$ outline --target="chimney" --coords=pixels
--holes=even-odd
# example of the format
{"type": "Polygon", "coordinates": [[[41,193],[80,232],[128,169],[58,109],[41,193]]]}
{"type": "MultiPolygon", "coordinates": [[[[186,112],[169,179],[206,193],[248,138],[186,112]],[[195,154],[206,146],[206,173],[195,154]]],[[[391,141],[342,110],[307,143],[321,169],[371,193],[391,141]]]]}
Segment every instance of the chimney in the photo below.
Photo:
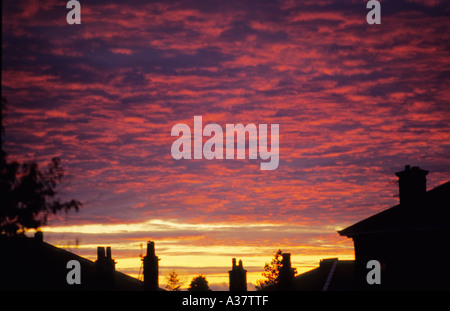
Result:
{"type": "Polygon", "coordinates": [[[400,204],[408,206],[418,203],[422,199],[426,192],[426,176],[429,172],[421,169],[415,166],[411,168],[410,165],[406,165],[404,170],[399,172],[395,173],[399,180],[399,188],[400,204]]]}
{"type": "Polygon", "coordinates": [[[97,261],[95,262],[103,262],[105,259],[105,248],[103,247],[98,246],[97,249],[97,261]]]}
{"type": "Polygon", "coordinates": [[[114,278],[115,266],[116,262],[112,258],[111,247],[107,247],[105,252],[105,247],[97,246],[97,259],[95,263],[97,271],[97,280],[98,288],[102,290],[111,290],[115,288],[115,282],[114,278]]]}
{"type": "Polygon", "coordinates": [[[111,246],[106,248],[106,254],[105,251],[105,247],[98,246],[97,249],[97,259],[96,263],[98,267],[102,267],[100,269],[105,272],[110,271],[115,271],[115,265],[116,263],[112,258],[111,246]]]}
{"type": "Polygon", "coordinates": [[[295,275],[294,269],[291,266],[291,254],[289,253],[282,253],[282,260],[278,278],[278,285],[280,290],[288,290],[292,289],[292,282],[295,275]]]}
{"type": "Polygon", "coordinates": [[[153,241],[149,241],[147,244],[147,252],[146,256],[142,259],[143,261],[144,289],[155,291],[159,289],[159,258],[155,254],[155,245],[153,241]]]}
{"type": "Polygon", "coordinates": [[[246,275],[247,271],[243,268],[243,265],[242,260],[239,260],[239,264],[237,267],[236,262],[236,258],[232,258],[232,269],[229,273],[229,290],[232,291],[247,291],[247,279],[246,275]]]}
{"type": "Polygon", "coordinates": [[[287,267],[291,268],[291,254],[289,253],[283,253],[282,256],[282,263],[283,267],[284,267],[288,268],[287,267]]]}
{"type": "Polygon", "coordinates": [[[107,247],[106,250],[106,259],[108,260],[112,260],[111,247],[107,247]]]}
{"type": "Polygon", "coordinates": [[[43,242],[43,233],[42,231],[39,231],[35,232],[34,236],[35,240],[39,242],[43,242]]]}

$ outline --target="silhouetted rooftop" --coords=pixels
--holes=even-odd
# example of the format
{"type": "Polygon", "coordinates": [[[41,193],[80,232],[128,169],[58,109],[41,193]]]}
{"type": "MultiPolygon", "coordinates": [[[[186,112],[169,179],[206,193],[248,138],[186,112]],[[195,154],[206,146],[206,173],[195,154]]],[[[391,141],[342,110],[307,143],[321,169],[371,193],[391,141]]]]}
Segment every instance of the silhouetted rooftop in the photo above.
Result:
{"type": "Polygon", "coordinates": [[[293,286],[293,290],[320,291],[340,291],[353,290],[354,280],[354,260],[338,260],[336,257],[331,259],[325,259],[320,261],[320,266],[297,276],[294,279],[293,286]]]}
{"type": "Polygon", "coordinates": [[[0,247],[1,251],[0,260],[0,290],[106,290],[143,290],[143,282],[118,271],[112,271],[112,278],[107,281],[100,279],[96,263],[87,259],[70,252],[47,243],[36,237],[32,238],[23,236],[12,237],[0,236],[0,247]],[[76,260],[80,263],[81,269],[81,284],[69,285],[66,280],[67,273],[71,270],[65,267],[70,260],[76,260]]]}
{"type": "Polygon", "coordinates": [[[337,232],[342,236],[352,237],[357,235],[417,230],[430,230],[446,228],[450,228],[450,181],[449,181],[426,192],[422,199],[410,204],[399,204],[337,232]]]}

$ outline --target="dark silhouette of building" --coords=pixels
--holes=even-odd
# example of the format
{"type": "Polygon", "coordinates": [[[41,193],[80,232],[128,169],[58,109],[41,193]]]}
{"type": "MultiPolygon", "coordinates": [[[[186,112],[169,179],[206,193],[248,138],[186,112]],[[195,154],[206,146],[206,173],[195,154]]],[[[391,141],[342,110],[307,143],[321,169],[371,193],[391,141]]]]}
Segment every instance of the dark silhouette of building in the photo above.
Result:
{"type": "Polygon", "coordinates": [[[90,290],[131,290],[135,291],[143,289],[143,282],[115,270],[115,263],[111,256],[111,248],[108,247],[106,253],[103,247],[98,247],[98,259],[94,262],[65,250],[44,242],[42,232],[37,232],[34,237],[19,236],[11,237],[0,235],[0,290],[37,290],[41,291],[48,290],[90,290]],[[71,271],[67,267],[67,263],[72,260],[77,260],[80,265],[81,284],[67,284],[67,274],[71,271]]]}
{"type": "Polygon", "coordinates": [[[426,192],[426,176],[429,172],[416,167],[406,166],[404,170],[395,174],[399,177],[400,204],[374,215],[338,232],[342,236],[353,238],[355,253],[355,289],[382,290],[450,290],[450,270],[447,266],[448,262],[450,234],[450,181],[426,192]],[[381,284],[368,284],[366,278],[369,271],[366,264],[371,260],[377,260],[380,264],[381,284]]]}
{"type": "Polygon", "coordinates": [[[111,247],[97,247],[97,260],[94,262],[70,252],[52,245],[43,241],[43,232],[37,232],[34,237],[18,236],[11,237],[0,235],[0,290],[34,290],[38,291],[57,290],[94,291],[115,290],[126,291],[163,290],[158,287],[158,259],[154,252],[154,243],[150,241],[147,255],[144,259],[144,282],[117,271],[115,267],[116,262],[112,257],[111,247]],[[69,284],[66,277],[70,271],[67,267],[68,261],[77,260],[80,265],[81,284],[69,284]]]}
{"type": "Polygon", "coordinates": [[[141,260],[143,260],[144,274],[143,272],[144,278],[144,288],[147,290],[153,290],[151,291],[159,290],[159,258],[155,254],[155,244],[152,240],[147,243],[147,252],[146,256],[141,260]]]}
{"type": "Polygon", "coordinates": [[[294,277],[292,288],[293,290],[306,291],[348,291],[354,289],[354,260],[338,260],[338,258],[321,259],[318,267],[294,277]]]}
{"type": "Polygon", "coordinates": [[[232,258],[232,269],[229,273],[229,290],[232,291],[247,291],[247,272],[243,267],[243,265],[242,260],[239,260],[239,265],[236,265],[236,258],[232,258]]]}

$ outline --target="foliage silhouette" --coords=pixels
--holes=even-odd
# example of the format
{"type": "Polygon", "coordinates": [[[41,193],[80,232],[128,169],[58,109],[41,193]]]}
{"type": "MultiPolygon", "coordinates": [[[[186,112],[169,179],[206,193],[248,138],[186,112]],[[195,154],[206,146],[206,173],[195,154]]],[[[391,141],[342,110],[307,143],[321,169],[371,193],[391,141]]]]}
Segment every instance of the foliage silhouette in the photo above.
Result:
{"type": "Polygon", "coordinates": [[[61,162],[60,158],[56,157],[49,163],[47,171],[41,171],[35,161],[20,163],[16,161],[8,162],[6,153],[3,149],[4,135],[4,115],[7,101],[2,96],[1,111],[1,167],[0,171],[1,179],[1,197],[0,220],[0,233],[8,235],[14,235],[23,234],[28,229],[36,229],[46,224],[49,215],[63,211],[67,212],[73,209],[77,211],[82,205],[81,201],[73,200],[65,202],[61,202],[59,198],[55,198],[56,194],[56,188],[64,176],[64,172],[60,164],[61,162]]]}
{"type": "Polygon", "coordinates": [[[205,275],[202,275],[202,274],[198,276],[193,278],[189,286],[188,291],[210,291],[209,285],[205,275]]]}
{"type": "Polygon", "coordinates": [[[179,291],[181,290],[181,286],[180,279],[177,274],[176,271],[172,271],[167,278],[167,283],[165,286],[165,288],[169,291],[179,291]]]}

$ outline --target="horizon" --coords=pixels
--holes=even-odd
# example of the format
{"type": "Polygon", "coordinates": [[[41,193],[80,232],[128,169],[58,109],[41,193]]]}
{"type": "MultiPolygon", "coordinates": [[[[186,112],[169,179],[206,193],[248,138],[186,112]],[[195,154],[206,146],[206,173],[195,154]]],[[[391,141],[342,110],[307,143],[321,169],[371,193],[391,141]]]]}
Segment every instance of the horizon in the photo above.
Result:
{"type": "Polygon", "coordinates": [[[389,3],[381,1],[381,24],[368,25],[366,1],[257,1],[241,2],[175,1],[81,2],[81,24],[68,25],[66,3],[54,0],[43,3],[24,1],[2,2],[2,96],[8,100],[3,148],[9,161],[36,161],[43,170],[53,157],[60,157],[65,176],[58,188],[58,198],[80,200],[84,204],[79,211],[56,214],[42,229],[45,241],[95,261],[96,246],[111,246],[117,270],[135,277],[139,275],[141,246],[145,255],[146,241],[154,241],[160,261],[160,287],[164,286],[166,276],[173,270],[183,277],[184,290],[194,275],[205,274],[212,288],[220,289],[227,283],[232,258],[242,259],[249,284],[262,278],[264,263],[270,262],[278,249],[292,254],[292,264],[299,274],[314,268],[325,258],[354,259],[353,240],[338,235],[337,231],[397,204],[398,188],[395,173],[409,165],[428,170],[427,191],[450,180],[450,52],[450,4],[437,0],[406,0],[389,3]],[[184,124],[194,130],[194,116],[202,116],[203,130],[207,124],[217,124],[225,132],[226,124],[268,124],[279,125],[278,166],[271,170],[261,170],[259,166],[270,161],[259,158],[174,159],[170,149],[177,137],[170,135],[175,124],[184,124]]]}
{"type": "MultiPolygon", "coordinates": [[[[210,250],[207,252],[215,254],[205,259],[203,254],[197,255],[191,255],[196,251],[192,249],[188,252],[181,250],[169,250],[174,241],[163,241],[162,252],[158,254],[158,240],[151,240],[155,242],[156,254],[160,258],[159,275],[160,288],[164,288],[167,282],[167,277],[170,272],[176,271],[181,280],[181,290],[187,290],[190,282],[193,278],[201,274],[205,275],[212,290],[227,291],[229,286],[228,277],[228,272],[231,268],[231,259],[235,258],[251,264],[249,266],[243,265],[247,272],[248,291],[254,291],[258,280],[265,280],[262,276],[264,264],[269,263],[274,257],[276,250],[281,249],[283,253],[291,253],[292,267],[297,269],[297,275],[310,271],[318,267],[321,260],[325,259],[336,258],[340,260],[354,260],[353,240],[345,237],[339,237],[337,231],[345,228],[336,228],[335,233],[338,241],[329,245],[335,248],[333,252],[325,251],[311,255],[300,255],[295,253],[296,250],[301,254],[306,246],[300,245],[287,246],[288,252],[280,248],[274,250],[267,246],[259,247],[261,256],[255,255],[255,247],[243,246],[226,247],[222,245],[216,246],[214,251],[210,250]],[[192,267],[181,264],[188,258],[192,258],[197,264],[192,267]],[[216,264],[211,267],[211,261],[216,264]],[[160,254],[167,255],[166,259],[160,254]],[[341,249],[337,253],[335,249],[341,249]],[[167,262],[169,266],[163,266],[167,262]]],[[[27,232],[43,231],[45,241],[49,243],[56,242],[54,245],[86,258],[92,261],[96,260],[96,252],[97,246],[112,246],[112,256],[116,263],[116,270],[143,281],[142,267],[142,258],[146,253],[146,241],[139,243],[139,252],[132,247],[137,245],[137,241],[127,242],[108,243],[100,245],[89,244],[83,245],[77,237],[84,234],[117,234],[117,232],[143,232],[142,227],[154,225],[168,225],[174,228],[175,224],[169,221],[150,220],[142,223],[126,224],[115,224],[101,225],[95,224],[75,226],[44,226],[38,230],[31,229],[27,232]],[[75,237],[74,241],[59,238],[63,233],[75,237]],[[119,250],[120,257],[115,257],[116,246],[119,250]],[[124,255],[120,248],[124,248],[128,251],[124,255]],[[139,272],[135,271],[139,266],[139,272]]],[[[273,224],[250,224],[250,226],[261,228],[280,226],[273,224]]],[[[240,227],[224,223],[215,226],[225,229],[240,227]]],[[[195,246],[200,253],[211,246],[204,245],[200,247],[195,246]]],[[[187,225],[194,231],[201,227],[215,227],[213,226],[203,226],[187,225]]],[[[193,246],[187,241],[186,243],[176,242],[178,248],[184,245],[193,246]]],[[[379,210],[384,211],[392,206],[379,210]]],[[[435,187],[426,189],[431,190],[435,187]]]]}

